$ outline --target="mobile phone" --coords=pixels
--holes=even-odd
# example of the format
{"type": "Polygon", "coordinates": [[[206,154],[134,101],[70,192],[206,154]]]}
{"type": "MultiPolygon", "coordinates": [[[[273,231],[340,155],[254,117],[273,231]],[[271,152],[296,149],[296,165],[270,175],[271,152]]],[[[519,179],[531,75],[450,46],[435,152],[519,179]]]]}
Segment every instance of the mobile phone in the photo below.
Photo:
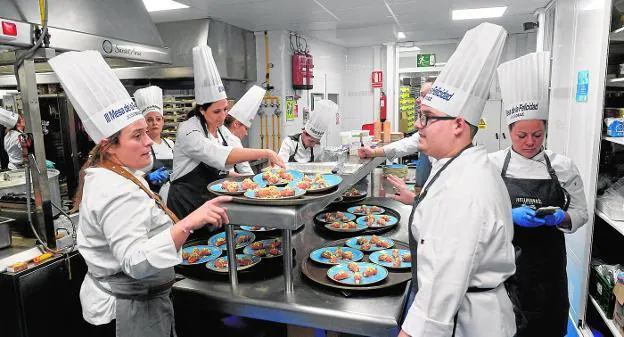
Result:
{"type": "Polygon", "coordinates": [[[544,207],[538,208],[536,211],[536,215],[534,215],[538,218],[542,218],[548,215],[552,215],[553,214],[558,210],[559,210],[559,207],[547,206],[548,207],[544,207]]]}

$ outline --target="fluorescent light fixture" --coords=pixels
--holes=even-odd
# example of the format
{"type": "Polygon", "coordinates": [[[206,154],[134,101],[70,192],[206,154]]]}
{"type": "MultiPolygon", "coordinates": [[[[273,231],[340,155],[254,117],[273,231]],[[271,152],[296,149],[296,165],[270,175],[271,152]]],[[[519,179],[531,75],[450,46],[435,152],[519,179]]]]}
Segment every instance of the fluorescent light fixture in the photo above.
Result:
{"type": "Polygon", "coordinates": [[[506,12],[507,6],[501,7],[480,8],[474,9],[468,9],[452,10],[452,20],[467,20],[474,19],[493,18],[500,17],[506,12]]]}
{"type": "Polygon", "coordinates": [[[405,33],[401,31],[398,31],[396,37],[397,35],[397,39],[405,39],[406,37],[405,33]]]}
{"type": "Polygon", "coordinates": [[[142,0],[148,12],[164,11],[169,10],[188,8],[190,6],[171,0],[142,0]]]}
{"type": "Polygon", "coordinates": [[[624,77],[619,77],[621,78],[614,78],[610,80],[610,82],[615,83],[624,81],[624,77]]]}

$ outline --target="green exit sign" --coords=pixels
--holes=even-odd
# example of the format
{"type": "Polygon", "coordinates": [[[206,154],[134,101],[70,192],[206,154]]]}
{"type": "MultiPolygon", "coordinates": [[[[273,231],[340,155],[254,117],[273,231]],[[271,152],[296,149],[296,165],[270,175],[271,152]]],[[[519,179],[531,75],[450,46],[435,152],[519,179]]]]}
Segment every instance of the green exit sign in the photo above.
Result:
{"type": "Polygon", "coordinates": [[[435,66],[435,54],[418,54],[417,57],[417,67],[431,67],[435,66]]]}

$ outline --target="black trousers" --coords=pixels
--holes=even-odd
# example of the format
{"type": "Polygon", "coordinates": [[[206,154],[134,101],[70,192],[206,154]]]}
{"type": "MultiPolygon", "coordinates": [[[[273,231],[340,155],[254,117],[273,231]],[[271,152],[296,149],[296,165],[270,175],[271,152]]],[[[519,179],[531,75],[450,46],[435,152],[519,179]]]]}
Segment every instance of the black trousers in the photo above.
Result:
{"type": "Polygon", "coordinates": [[[116,335],[116,322],[117,321],[113,320],[112,321],[106,324],[102,325],[90,325],[89,333],[88,336],[91,337],[115,337],[116,335]]]}

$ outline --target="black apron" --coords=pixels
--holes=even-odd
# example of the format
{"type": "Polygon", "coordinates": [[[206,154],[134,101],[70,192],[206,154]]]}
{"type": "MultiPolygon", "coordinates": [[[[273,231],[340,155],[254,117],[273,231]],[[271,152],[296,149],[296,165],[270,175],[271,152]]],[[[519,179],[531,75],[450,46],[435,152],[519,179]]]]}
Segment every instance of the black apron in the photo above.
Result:
{"type": "MultiPolygon", "coordinates": [[[[171,183],[167,199],[167,207],[173,211],[180,219],[184,218],[197,209],[207,201],[215,197],[207,190],[207,185],[217,180],[228,177],[227,171],[222,171],[201,162],[194,169],[185,175],[174,180],[171,183]]],[[[190,235],[189,239],[201,238],[210,235],[209,226],[204,226],[190,235]]],[[[217,129],[219,136],[221,137],[223,146],[228,146],[227,142],[219,129],[217,129]]],[[[208,131],[204,121],[200,119],[206,137],[208,137],[208,131]]]]}
{"type": "MultiPolygon", "coordinates": [[[[288,162],[296,162],[295,157],[296,154],[298,150],[299,144],[299,140],[301,136],[301,133],[299,133],[289,137],[290,139],[296,143],[296,145],[294,153],[289,157],[288,162]]],[[[311,154],[309,163],[310,162],[314,162],[315,159],[314,154],[313,148],[311,148],[311,154]]]]}
{"type": "MultiPolygon", "coordinates": [[[[168,171],[171,171],[173,167],[173,159],[157,159],[152,145],[150,148],[153,164],[150,173],[155,171],[163,167],[167,168],[168,171]]],[[[148,184],[151,190],[157,193],[165,183],[169,181],[168,179],[160,183],[153,183],[148,180],[148,184]]],[[[170,148],[173,152],[173,150],[166,140],[161,140],[170,148]]]]}
{"type": "MultiPolygon", "coordinates": [[[[447,167],[467,149],[474,145],[470,144],[464,148],[456,155],[448,160],[436,173],[425,187],[421,191],[420,195],[414,199],[412,211],[411,211],[408,223],[409,229],[409,239],[410,251],[412,258],[412,266],[411,270],[412,274],[412,291],[416,294],[418,290],[417,271],[417,248],[418,242],[415,237],[412,228],[412,224],[414,217],[415,211],[419,204],[426,197],[428,190],[447,167]]],[[[491,291],[497,288],[490,288],[468,287],[467,293],[474,293],[491,291]]],[[[458,311],[454,317],[454,323],[452,336],[455,336],[458,318],[458,311]]]]}
{"type": "MultiPolygon", "coordinates": [[[[517,296],[512,296],[513,304],[522,312],[516,317],[517,325],[517,337],[542,336],[557,337],[566,336],[569,307],[567,275],[566,270],[566,253],[564,233],[555,227],[545,226],[533,228],[528,228],[515,225],[513,243],[516,250],[516,274],[507,281],[507,286],[517,292],[517,296]]],[[[548,157],[544,152],[544,157],[550,179],[524,179],[505,177],[511,156],[511,152],[507,152],[501,174],[510,195],[512,207],[516,208],[525,205],[536,209],[545,206],[552,206],[559,207],[565,211],[569,205],[569,194],[561,186],[548,157]]]]}

